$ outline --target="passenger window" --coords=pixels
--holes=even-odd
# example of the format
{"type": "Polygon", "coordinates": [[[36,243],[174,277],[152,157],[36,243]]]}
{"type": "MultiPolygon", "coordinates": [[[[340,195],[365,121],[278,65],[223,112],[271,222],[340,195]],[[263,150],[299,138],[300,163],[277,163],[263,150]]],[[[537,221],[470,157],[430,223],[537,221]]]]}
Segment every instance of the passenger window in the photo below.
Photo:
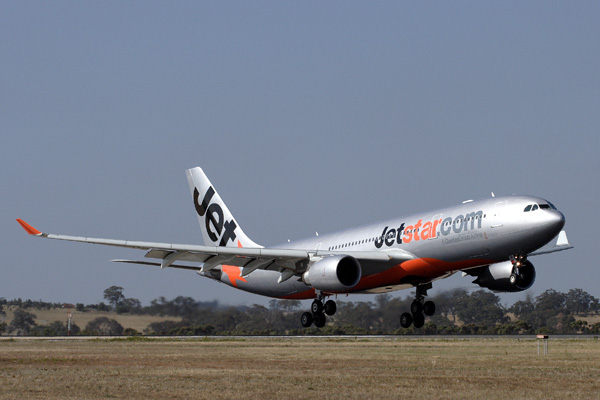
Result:
{"type": "Polygon", "coordinates": [[[531,211],[532,205],[528,205],[524,210],[524,212],[528,212],[531,211]]]}

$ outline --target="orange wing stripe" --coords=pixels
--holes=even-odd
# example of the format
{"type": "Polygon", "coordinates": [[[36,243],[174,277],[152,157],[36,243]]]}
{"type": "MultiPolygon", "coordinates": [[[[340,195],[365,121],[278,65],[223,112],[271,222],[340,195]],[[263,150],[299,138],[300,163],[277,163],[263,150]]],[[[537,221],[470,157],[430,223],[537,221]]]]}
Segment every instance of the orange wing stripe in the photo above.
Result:
{"type": "Polygon", "coordinates": [[[15,220],[23,227],[23,228],[28,234],[33,235],[41,235],[42,233],[27,223],[23,220],[19,218],[15,220]]]}

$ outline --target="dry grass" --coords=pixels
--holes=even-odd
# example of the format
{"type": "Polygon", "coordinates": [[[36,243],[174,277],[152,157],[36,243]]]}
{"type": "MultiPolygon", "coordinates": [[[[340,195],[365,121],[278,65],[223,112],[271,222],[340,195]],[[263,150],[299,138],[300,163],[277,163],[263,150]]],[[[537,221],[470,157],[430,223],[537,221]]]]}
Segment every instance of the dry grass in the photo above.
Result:
{"type": "MultiPolygon", "coordinates": [[[[175,317],[166,317],[147,315],[140,315],[118,314],[113,312],[93,311],[79,312],[72,310],[72,322],[76,324],[83,330],[88,323],[92,320],[99,317],[106,317],[115,320],[125,328],[132,328],[142,332],[150,323],[168,320],[177,321],[181,321],[181,318],[175,317]]],[[[55,321],[66,322],[68,309],[54,308],[56,309],[26,309],[26,311],[35,314],[37,318],[35,320],[38,325],[46,325],[55,321]]],[[[6,323],[11,323],[15,307],[11,307],[6,312],[6,323]]]]}
{"type": "Polygon", "coordinates": [[[215,399],[396,399],[400,398],[463,399],[576,399],[597,398],[600,390],[600,343],[596,340],[558,340],[550,342],[550,355],[538,356],[535,340],[431,340],[391,339],[342,340],[315,338],[291,339],[210,340],[95,340],[49,341],[28,340],[0,341],[0,398],[125,398],[136,399],[159,398],[186,399],[190,398],[215,399]]]}
{"type": "Polygon", "coordinates": [[[579,315],[575,316],[576,321],[577,320],[582,320],[587,322],[589,326],[597,323],[600,323],[600,315],[592,315],[582,316],[579,315]]]}

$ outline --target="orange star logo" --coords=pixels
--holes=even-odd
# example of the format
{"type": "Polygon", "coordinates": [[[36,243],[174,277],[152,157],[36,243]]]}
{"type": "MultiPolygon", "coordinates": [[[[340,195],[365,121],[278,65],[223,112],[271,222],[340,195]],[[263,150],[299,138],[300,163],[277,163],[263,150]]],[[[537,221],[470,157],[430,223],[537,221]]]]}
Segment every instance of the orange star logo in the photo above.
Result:
{"type": "MultiPolygon", "coordinates": [[[[237,288],[238,286],[237,281],[247,282],[246,279],[241,276],[241,268],[239,267],[227,265],[222,265],[222,269],[223,273],[225,273],[229,279],[232,285],[237,288]]],[[[239,248],[243,247],[238,239],[238,246],[239,248]]]]}
{"type": "Polygon", "coordinates": [[[241,276],[241,268],[239,267],[227,265],[222,265],[222,269],[223,273],[225,273],[229,279],[232,285],[237,288],[238,286],[237,281],[247,282],[246,279],[241,276]]]}

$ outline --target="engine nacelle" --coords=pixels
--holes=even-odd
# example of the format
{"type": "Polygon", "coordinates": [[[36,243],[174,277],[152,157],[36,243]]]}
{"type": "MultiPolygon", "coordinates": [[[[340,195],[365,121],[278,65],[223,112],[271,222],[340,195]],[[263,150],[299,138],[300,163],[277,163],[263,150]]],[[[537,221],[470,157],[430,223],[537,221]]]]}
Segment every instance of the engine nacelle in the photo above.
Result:
{"type": "Polygon", "coordinates": [[[497,263],[483,268],[477,274],[477,279],[472,282],[496,292],[517,292],[525,290],[531,287],[535,280],[536,274],[535,269],[532,263],[527,260],[519,269],[519,273],[516,284],[511,284],[510,281],[513,265],[509,260],[505,262],[497,263]]]}
{"type": "Polygon", "coordinates": [[[337,292],[350,289],[358,283],[361,277],[361,268],[357,259],[347,255],[337,255],[323,258],[323,259],[314,263],[303,275],[303,281],[307,284],[313,286],[315,289],[330,292],[337,292]]]}

